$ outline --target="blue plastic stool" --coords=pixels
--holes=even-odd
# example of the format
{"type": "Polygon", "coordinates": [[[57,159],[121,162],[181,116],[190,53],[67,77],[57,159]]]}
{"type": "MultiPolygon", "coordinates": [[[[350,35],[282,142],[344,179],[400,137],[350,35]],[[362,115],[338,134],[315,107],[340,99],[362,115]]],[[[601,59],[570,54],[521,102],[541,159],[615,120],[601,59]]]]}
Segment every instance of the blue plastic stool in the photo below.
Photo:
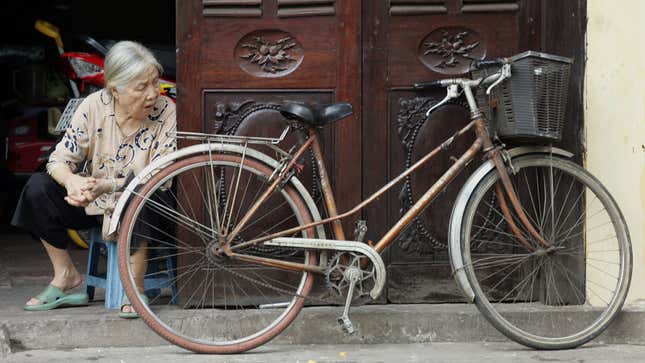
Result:
{"type": "MultiPolygon", "coordinates": [[[[94,297],[94,291],[96,287],[105,288],[105,307],[109,309],[119,309],[121,304],[124,292],[120,278],[118,269],[117,254],[117,245],[116,241],[109,241],[103,240],[100,228],[95,228],[90,230],[90,239],[87,268],[86,283],[86,291],[91,301],[94,297]],[[107,271],[104,273],[98,273],[98,264],[102,244],[105,248],[107,259],[107,271]]],[[[149,264],[147,274],[154,274],[154,278],[146,278],[144,281],[144,287],[146,295],[151,298],[157,296],[162,288],[170,288],[172,292],[171,303],[176,303],[177,295],[177,288],[174,282],[175,278],[175,265],[174,258],[170,257],[166,259],[167,272],[158,274],[155,264],[149,264]]]]}

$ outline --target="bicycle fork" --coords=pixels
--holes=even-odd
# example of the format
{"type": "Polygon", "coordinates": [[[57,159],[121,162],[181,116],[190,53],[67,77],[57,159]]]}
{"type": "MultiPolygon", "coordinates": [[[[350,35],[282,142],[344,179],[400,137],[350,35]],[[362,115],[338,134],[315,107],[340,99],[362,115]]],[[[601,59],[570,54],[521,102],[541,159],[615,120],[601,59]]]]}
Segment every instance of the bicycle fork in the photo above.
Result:
{"type": "Polygon", "coordinates": [[[505,219],[512,231],[514,235],[518,238],[519,242],[531,252],[535,252],[536,248],[527,240],[515,222],[505,196],[504,190],[519,220],[529,233],[543,248],[548,249],[552,247],[552,243],[546,241],[535,228],[525,213],[523,208],[510,180],[505,163],[502,158],[498,149],[489,150],[489,155],[500,175],[500,181],[496,182],[495,191],[497,197],[500,203],[500,207],[505,219]]]}

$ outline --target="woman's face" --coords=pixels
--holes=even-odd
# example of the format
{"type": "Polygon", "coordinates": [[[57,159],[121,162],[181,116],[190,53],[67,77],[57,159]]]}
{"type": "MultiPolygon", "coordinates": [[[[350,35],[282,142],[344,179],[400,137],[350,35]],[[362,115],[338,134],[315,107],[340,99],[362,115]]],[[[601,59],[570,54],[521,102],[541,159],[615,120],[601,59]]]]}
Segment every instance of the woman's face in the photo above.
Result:
{"type": "Polygon", "coordinates": [[[118,107],[136,120],[143,120],[147,115],[151,113],[154,106],[160,94],[159,83],[159,73],[157,69],[151,66],[145,73],[133,80],[120,90],[115,92],[115,97],[118,107]]]}

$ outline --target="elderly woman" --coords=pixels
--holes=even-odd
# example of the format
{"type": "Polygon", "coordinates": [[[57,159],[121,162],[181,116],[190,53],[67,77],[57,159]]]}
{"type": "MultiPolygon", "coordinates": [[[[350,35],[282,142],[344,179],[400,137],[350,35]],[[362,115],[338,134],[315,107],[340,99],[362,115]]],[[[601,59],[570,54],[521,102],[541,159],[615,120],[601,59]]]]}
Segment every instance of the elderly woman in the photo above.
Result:
{"type": "MultiPolygon", "coordinates": [[[[159,79],[162,67],[149,50],[135,42],[125,41],[114,44],[107,55],[104,63],[106,88],[88,96],[74,113],[71,124],[51,155],[47,167],[47,172],[32,175],[22,193],[11,224],[27,230],[41,241],[53,265],[54,276],[49,286],[41,293],[27,302],[23,309],[30,311],[48,310],[63,306],[87,305],[87,293],[68,293],[83,283],[83,277],[76,269],[66,248],[70,241],[66,229],[86,229],[103,225],[104,235],[109,224],[110,212],[118,199],[118,191],[124,186],[127,173],[138,173],[153,160],[176,149],[175,139],[168,138],[167,132],[176,130],[175,104],[169,99],[159,95],[159,79]]],[[[140,256],[132,255],[132,263],[142,262],[134,270],[143,270],[135,280],[142,293],[145,268],[145,256],[140,256]]],[[[124,317],[137,317],[127,299],[122,305],[120,315],[124,317]]]]}

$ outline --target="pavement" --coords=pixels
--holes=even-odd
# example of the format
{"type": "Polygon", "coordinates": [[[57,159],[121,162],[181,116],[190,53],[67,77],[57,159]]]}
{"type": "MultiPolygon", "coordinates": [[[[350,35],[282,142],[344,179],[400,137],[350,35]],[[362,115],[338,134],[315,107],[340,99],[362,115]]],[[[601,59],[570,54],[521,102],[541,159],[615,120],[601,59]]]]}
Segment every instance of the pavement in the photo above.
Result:
{"type": "Polygon", "coordinates": [[[125,348],[93,348],[62,350],[37,350],[20,352],[8,356],[6,362],[111,362],[119,363],[140,362],[153,362],[268,363],[325,363],[394,362],[398,363],[417,362],[421,363],[436,362],[464,363],[469,362],[493,362],[498,363],[525,362],[542,363],[546,362],[603,363],[627,362],[642,363],[645,359],[645,346],[625,345],[589,345],[574,350],[562,351],[535,351],[523,348],[511,343],[426,343],[422,344],[334,345],[283,345],[269,344],[247,353],[231,356],[211,356],[191,354],[173,346],[125,348]]]}
{"type": "MultiPolygon", "coordinates": [[[[272,362],[306,362],[310,363],[339,362],[465,362],[474,360],[491,359],[497,362],[544,361],[609,362],[622,361],[645,362],[645,303],[627,306],[608,330],[592,342],[576,350],[556,352],[538,352],[510,342],[493,328],[472,305],[460,304],[368,305],[352,308],[351,317],[359,333],[350,336],[343,333],[335,320],[343,312],[341,307],[309,307],[304,309],[292,325],[270,343],[243,355],[214,357],[192,354],[179,348],[170,346],[147,327],[141,320],[131,321],[118,318],[116,310],[106,310],[103,305],[101,289],[97,289],[96,301],[87,307],[58,309],[44,312],[26,312],[21,309],[28,298],[38,293],[50,281],[52,274],[51,266],[41,245],[24,234],[0,234],[0,361],[19,362],[66,361],[87,361],[126,362],[145,357],[147,361],[272,362]]],[[[84,271],[87,255],[85,250],[72,249],[71,253],[79,271],[84,271]]]]}

